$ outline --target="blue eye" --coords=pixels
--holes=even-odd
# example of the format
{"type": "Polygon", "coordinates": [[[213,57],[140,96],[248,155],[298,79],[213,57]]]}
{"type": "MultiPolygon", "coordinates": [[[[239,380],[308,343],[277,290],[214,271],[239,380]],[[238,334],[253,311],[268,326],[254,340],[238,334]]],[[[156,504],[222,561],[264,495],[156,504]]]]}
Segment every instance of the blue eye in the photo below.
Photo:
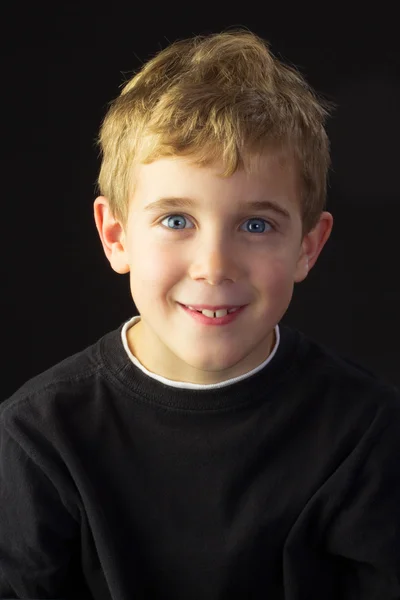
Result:
{"type": "MultiPolygon", "coordinates": [[[[189,227],[185,227],[185,224],[191,223],[188,218],[180,214],[172,214],[174,215],[169,215],[162,220],[161,224],[168,229],[173,230],[183,230],[189,227]],[[165,224],[164,222],[168,222],[165,224]]],[[[261,234],[274,229],[270,223],[264,219],[260,218],[251,218],[245,221],[244,225],[250,223],[250,228],[246,230],[249,233],[256,233],[261,234]]],[[[191,227],[188,228],[193,228],[193,223],[191,227]]]]}
{"type": "Polygon", "coordinates": [[[178,215],[170,215],[164,218],[161,222],[162,225],[166,220],[168,225],[164,225],[169,229],[183,229],[185,228],[185,224],[188,220],[187,218],[182,215],[176,214],[178,215]]]}
{"type": "Polygon", "coordinates": [[[273,227],[265,220],[261,218],[252,218],[247,220],[244,224],[251,223],[251,229],[247,232],[254,233],[264,233],[266,229],[266,226],[268,226],[270,230],[273,227]]]}

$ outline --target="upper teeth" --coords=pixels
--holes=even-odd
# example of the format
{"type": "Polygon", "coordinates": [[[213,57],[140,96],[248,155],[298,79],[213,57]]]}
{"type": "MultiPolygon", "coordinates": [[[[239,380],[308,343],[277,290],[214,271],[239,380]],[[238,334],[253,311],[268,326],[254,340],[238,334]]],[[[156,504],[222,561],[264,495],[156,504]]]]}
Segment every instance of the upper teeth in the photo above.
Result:
{"type": "Polygon", "coordinates": [[[216,311],[212,311],[205,309],[201,309],[203,310],[196,309],[190,306],[187,307],[191,310],[195,310],[202,313],[204,315],[211,318],[217,317],[217,318],[226,316],[229,313],[236,311],[240,307],[236,307],[231,309],[221,309],[216,311]]]}

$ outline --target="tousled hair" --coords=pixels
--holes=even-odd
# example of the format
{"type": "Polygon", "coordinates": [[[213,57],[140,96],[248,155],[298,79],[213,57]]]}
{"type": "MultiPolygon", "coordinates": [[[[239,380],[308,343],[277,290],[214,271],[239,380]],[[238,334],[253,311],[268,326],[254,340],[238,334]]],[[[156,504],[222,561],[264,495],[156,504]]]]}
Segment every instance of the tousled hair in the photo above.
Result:
{"type": "Polygon", "coordinates": [[[136,164],[147,164],[163,157],[188,157],[195,165],[206,166],[221,160],[223,165],[222,176],[232,175],[237,169],[251,170],[263,154],[272,148],[292,153],[298,165],[301,183],[301,209],[304,234],[314,228],[326,202],[327,179],[330,163],[329,142],[325,129],[325,122],[333,105],[317,96],[298,71],[275,57],[270,50],[268,42],[248,30],[241,29],[176,41],[150,59],[124,86],[121,93],[111,104],[102,124],[99,137],[102,159],[98,181],[100,193],[108,198],[113,215],[122,222],[126,223],[129,201],[133,187],[133,171],[136,164]]]}

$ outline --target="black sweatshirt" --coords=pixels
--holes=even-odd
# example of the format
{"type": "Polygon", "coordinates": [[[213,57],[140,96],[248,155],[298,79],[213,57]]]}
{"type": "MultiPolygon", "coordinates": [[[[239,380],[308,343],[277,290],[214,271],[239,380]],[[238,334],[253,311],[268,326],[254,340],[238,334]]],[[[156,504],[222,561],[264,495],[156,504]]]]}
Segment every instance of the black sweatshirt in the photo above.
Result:
{"type": "Polygon", "coordinates": [[[122,326],[88,348],[32,379],[0,406],[0,598],[127,600],[248,600],[400,600],[400,391],[287,326],[280,325],[280,342],[274,357],[259,372],[227,386],[199,390],[174,387],[145,374],[128,356],[121,339],[122,326]]]}

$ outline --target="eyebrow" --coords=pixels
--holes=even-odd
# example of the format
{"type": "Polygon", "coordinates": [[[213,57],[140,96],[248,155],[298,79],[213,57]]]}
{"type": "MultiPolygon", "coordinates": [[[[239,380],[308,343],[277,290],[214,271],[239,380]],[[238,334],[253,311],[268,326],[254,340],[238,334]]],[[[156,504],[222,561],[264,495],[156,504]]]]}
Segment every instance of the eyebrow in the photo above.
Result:
{"type": "MultiPolygon", "coordinates": [[[[187,197],[164,197],[166,198],[161,198],[143,207],[145,211],[168,210],[178,210],[184,208],[191,209],[195,208],[199,204],[194,200],[187,197]]],[[[257,210],[272,211],[285,218],[290,219],[290,212],[275,202],[268,200],[254,200],[245,203],[242,210],[257,210]]]]}

